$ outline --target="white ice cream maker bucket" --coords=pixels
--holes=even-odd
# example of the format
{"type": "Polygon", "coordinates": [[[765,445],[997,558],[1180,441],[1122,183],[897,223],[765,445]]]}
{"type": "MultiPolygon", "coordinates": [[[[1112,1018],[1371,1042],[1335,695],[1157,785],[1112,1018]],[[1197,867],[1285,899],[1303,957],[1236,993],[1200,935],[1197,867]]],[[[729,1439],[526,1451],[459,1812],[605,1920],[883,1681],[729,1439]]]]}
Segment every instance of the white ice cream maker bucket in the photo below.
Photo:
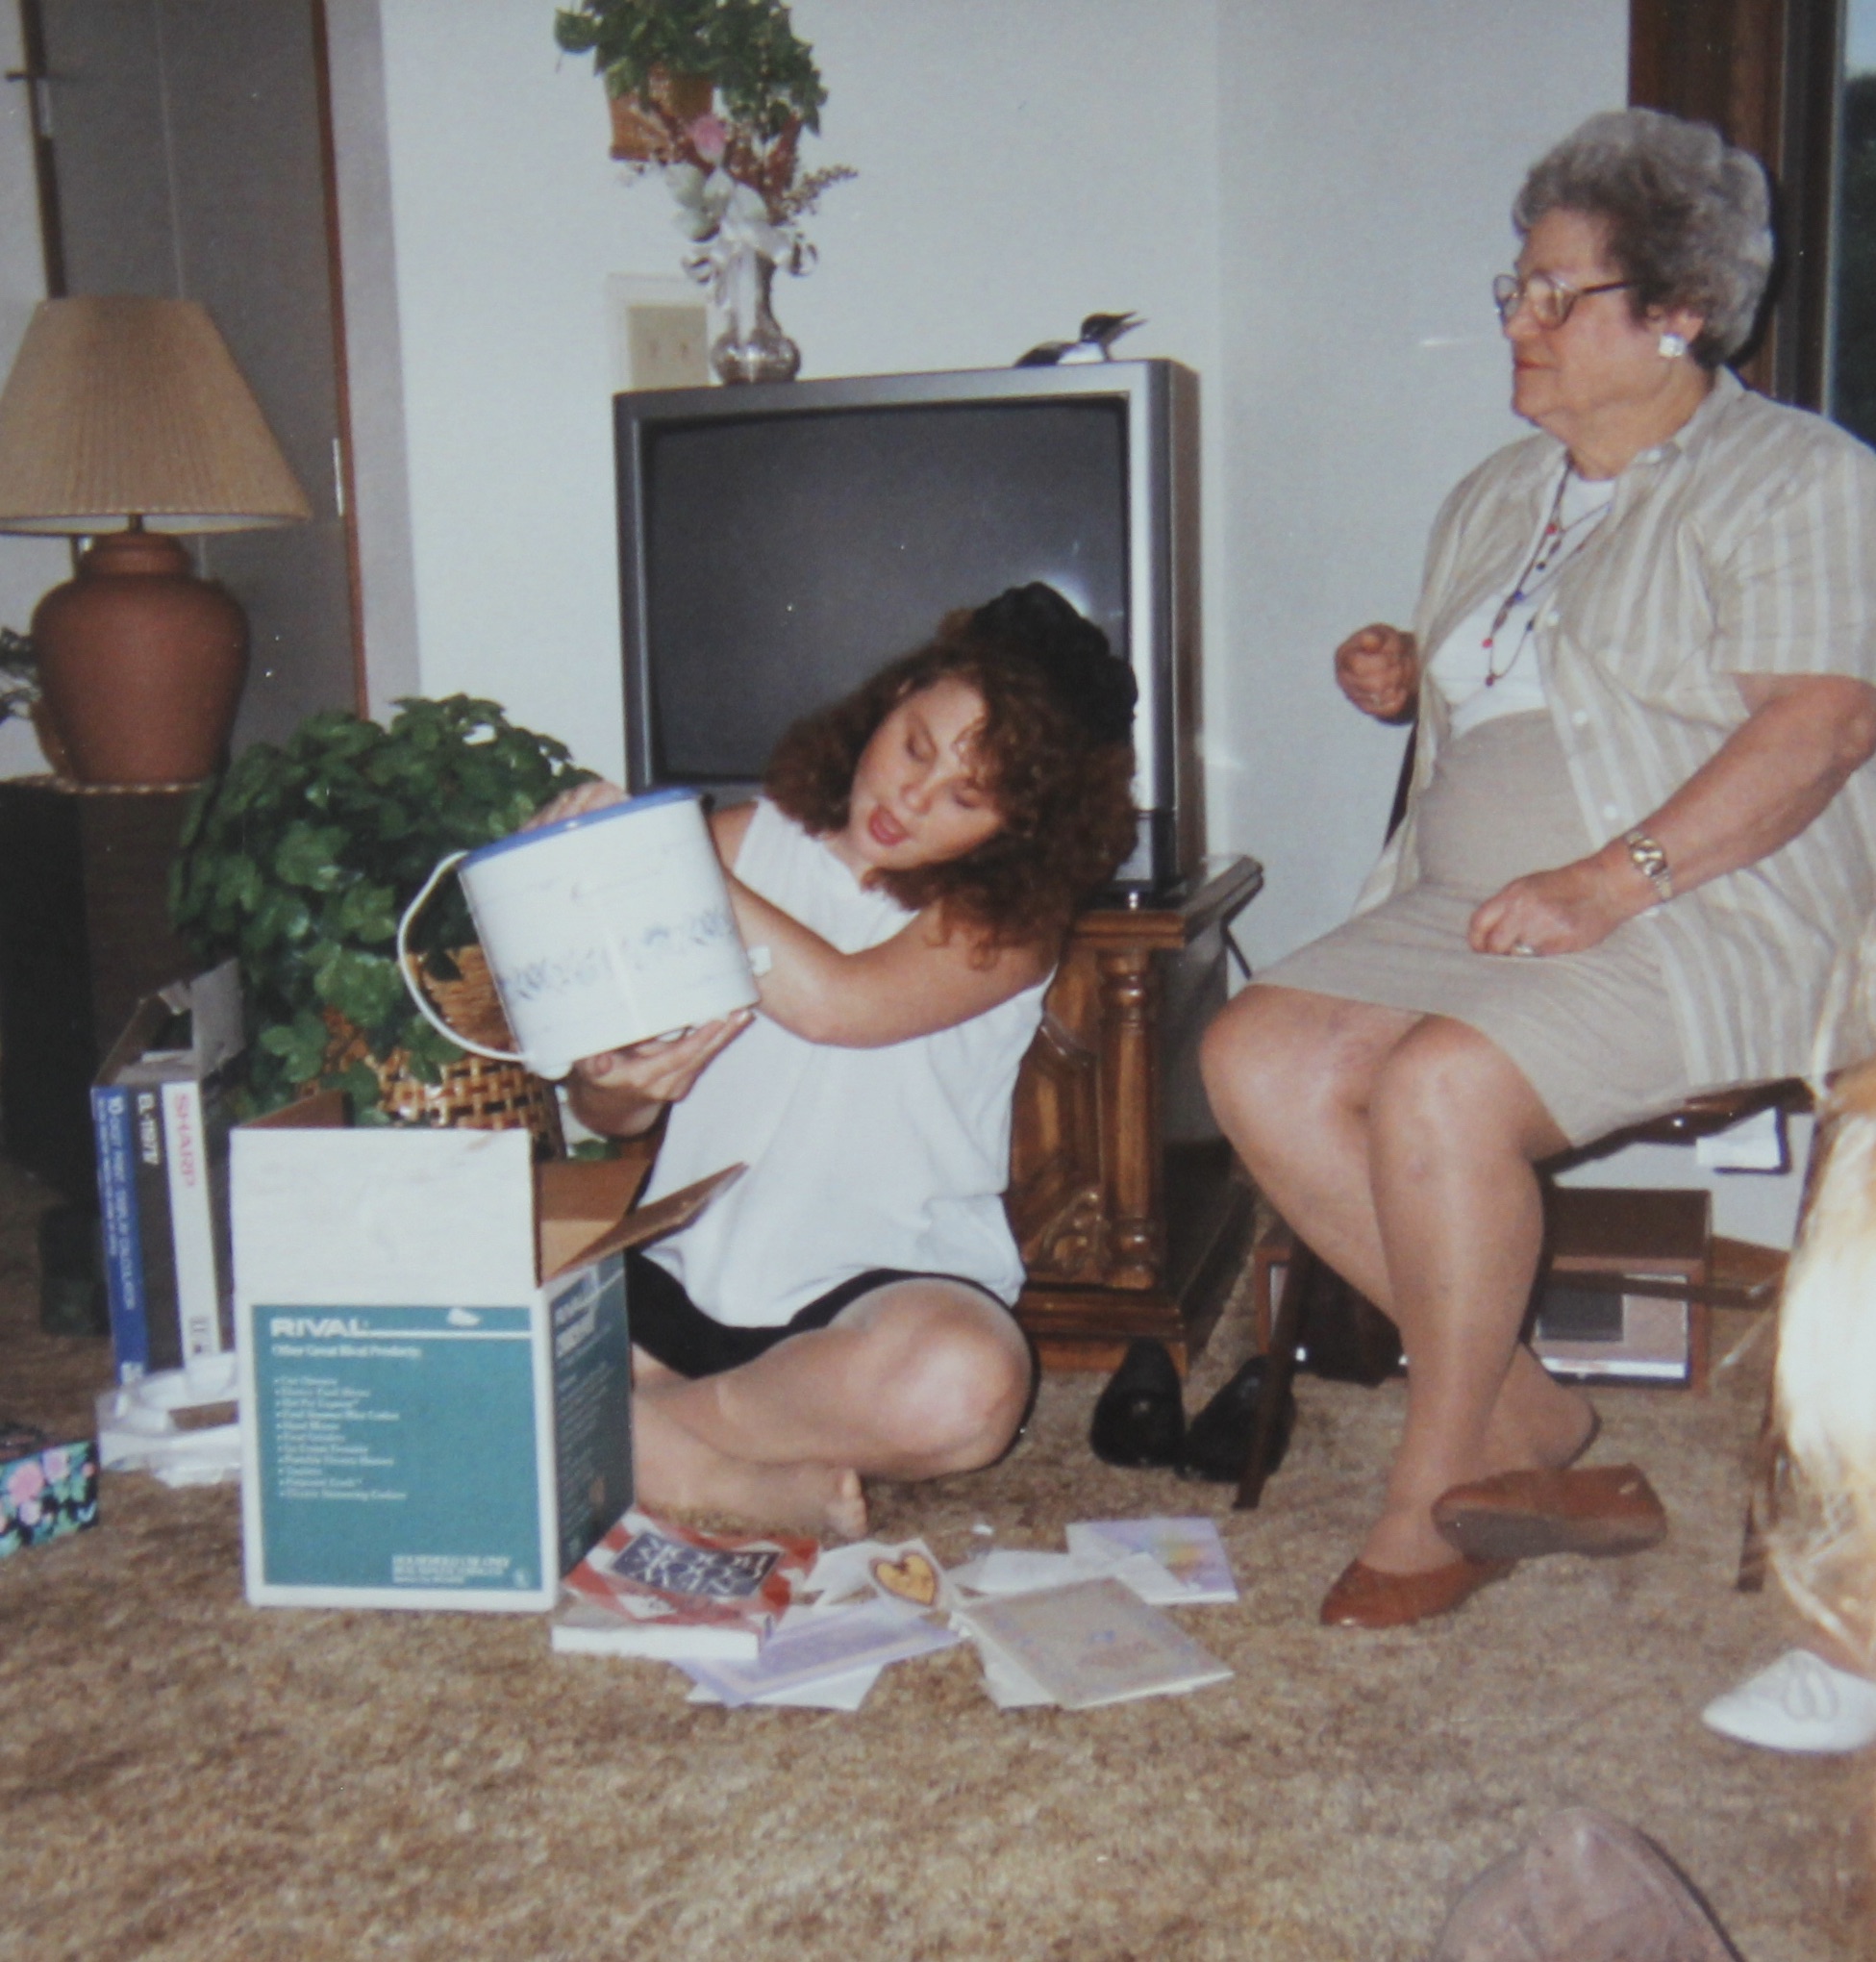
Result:
{"type": "Polygon", "coordinates": [[[690,791],[668,788],[442,858],[400,919],[396,950],[407,986],[424,1017],[454,1044],[496,1060],[523,1062],[538,1076],[558,1081],[583,1057],[668,1035],[754,1005],[759,997],[699,797],[690,791]],[[411,925],[445,875],[457,871],[499,995],[521,1053],[517,1056],[465,1038],[442,1019],[422,989],[407,947],[411,925]]]}

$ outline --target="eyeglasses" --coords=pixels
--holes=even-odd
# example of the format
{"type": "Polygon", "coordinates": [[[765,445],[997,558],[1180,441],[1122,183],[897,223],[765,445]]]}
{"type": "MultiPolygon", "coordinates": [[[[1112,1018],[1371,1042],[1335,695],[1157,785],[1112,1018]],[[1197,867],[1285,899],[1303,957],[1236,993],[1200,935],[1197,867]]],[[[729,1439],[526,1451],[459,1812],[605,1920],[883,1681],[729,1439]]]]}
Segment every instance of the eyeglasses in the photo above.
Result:
{"type": "Polygon", "coordinates": [[[1578,299],[1632,287],[1636,282],[1626,280],[1603,283],[1585,288],[1574,288],[1545,273],[1537,272],[1525,277],[1504,273],[1494,278],[1490,292],[1502,325],[1509,326],[1521,306],[1528,301],[1535,320],[1541,328],[1559,328],[1567,320],[1578,299]]]}

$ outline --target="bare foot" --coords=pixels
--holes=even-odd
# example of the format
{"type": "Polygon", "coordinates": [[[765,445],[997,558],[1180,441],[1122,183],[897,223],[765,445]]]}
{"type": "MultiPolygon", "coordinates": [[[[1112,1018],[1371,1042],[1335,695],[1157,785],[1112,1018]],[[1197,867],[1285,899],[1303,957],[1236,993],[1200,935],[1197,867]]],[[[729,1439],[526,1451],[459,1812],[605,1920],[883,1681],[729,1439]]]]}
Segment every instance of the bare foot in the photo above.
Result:
{"type": "Polygon", "coordinates": [[[1433,1525],[1432,1505],[1447,1488],[1509,1472],[1557,1469],[1573,1461],[1593,1438],[1597,1422],[1592,1405],[1581,1390],[1554,1379],[1527,1346],[1517,1347],[1492,1410],[1485,1438],[1476,1455],[1440,1453],[1438,1464],[1420,1457],[1410,1471],[1398,1460],[1391,1478],[1387,1509],[1370,1529],[1360,1555],[1363,1563],[1384,1572],[1426,1572],[1454,1562],[1454,1550],[1433,1525]]]}
{"type": "Polygon", "coordinates": [[[1588,1449],[1599,1434],[1600,1420],[1588,1397],[1581,1389],[1559,1384],[1558,1388],[1564,1391],[1574,1424],[1560,1426],[1539,1451],[1539,1469],[1560,1470],[1571,1464],[1588,1449]]]}
{"type": "Polygon", "coordinates": [[[1510,1471],[1557,1470],[1574,1461],[1596,1435],[1597,1417],[1588,1396],[1579,1388],[1554,1379],[1527,1347],[1514,1351],[1513,1361],[1491,1416],[1479,1464],[1467,1476],[1484,1477],[1510,1471]]]}
{"type": "Polygon", "coordinates": [[[862,1483],[855,1470],[808,1461],[783,1465],[763,1465],[732,1457],[704,1443],[674,1418],[656,1390],[647,1388],[634,1396],[635,1458],[638,1497],[642,1504],[693,1511],[728,1513],[756,1523],[850,1539],[864,1537],[868,1522],[862,1483]]]}
{"type": "Polygon", "coordinates": [[[1359,1558],[1366,1566],[1388,1573],[1417,1573],[1452,1565],[1458,1557],[1451,1546],[1435,1531],[1430,1511],[1389,1511],[1375,1522],[1362,1547],[1359,1558]]]}

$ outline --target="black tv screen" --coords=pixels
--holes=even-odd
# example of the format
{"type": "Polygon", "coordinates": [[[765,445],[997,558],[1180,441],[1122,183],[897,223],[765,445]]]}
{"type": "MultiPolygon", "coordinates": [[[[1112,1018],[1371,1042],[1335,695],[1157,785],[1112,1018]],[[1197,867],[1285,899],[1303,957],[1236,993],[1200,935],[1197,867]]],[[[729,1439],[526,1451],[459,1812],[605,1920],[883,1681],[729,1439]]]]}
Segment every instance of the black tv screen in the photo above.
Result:
{"type": "Polygon", "coordinates": [[[1169,362],[1056,370],[995,370],[637,393],[616,398],[629,779],[635,792],[677,783],[733,795],[754,789],[783,730],[931,637],[943,615],[1035,579],[1058,587],[1133,665],[1141,693],[1135,733],[1143,842],[1127,877],[1158,885],[1191,869],[1199,814],[1196,769],[1196,409],[1194,378],[1169,362]]]}
{"type": "Polygon", "coordinates": [[[1127,615],[1124,407],[1099,401],[850,409],[767,420],[673,424],[648,431],[643,455],[646,624],[652,645],[683,650],[650,676],[652,764],[659,780],[710,783],[759,778],[780,729],[855,686],[889,658],[928,640],[942,614],[1032,579],[1046,579],[1122,645],[1127,615]]]}

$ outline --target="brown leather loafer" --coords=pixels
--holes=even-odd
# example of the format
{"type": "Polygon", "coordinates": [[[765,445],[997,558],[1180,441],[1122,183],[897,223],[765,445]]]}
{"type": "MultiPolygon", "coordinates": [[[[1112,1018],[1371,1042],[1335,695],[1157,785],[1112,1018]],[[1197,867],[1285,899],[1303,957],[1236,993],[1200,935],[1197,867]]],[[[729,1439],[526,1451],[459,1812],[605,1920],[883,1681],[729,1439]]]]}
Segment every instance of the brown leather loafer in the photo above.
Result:
{"type": "Polygon", "coordinates": [[[1395,1573],[1374,1569],[1358,1560],[1349,1563],[1323,1599],[1318,1619],[1323,1625],[1379,1629],[1402,1626],[1452,1611],[1482,1587],[1510,1573],[1513,1561],[1481,1561],[1465,1558],[1424,1572],[1395,1573]]]}
{"type": "Polygon", "coordinates": [[[1669,1525],[1661,1499],[1639,1467],[1626,1466],[1509,1472],[1449,1490],[1436,1502],[1432,1518],[1440,1535],[1469,1559],[1525,1559],[1562,1551],[1605,1556],[1643,1550],[1662,1542],[1669,1525]]]}

